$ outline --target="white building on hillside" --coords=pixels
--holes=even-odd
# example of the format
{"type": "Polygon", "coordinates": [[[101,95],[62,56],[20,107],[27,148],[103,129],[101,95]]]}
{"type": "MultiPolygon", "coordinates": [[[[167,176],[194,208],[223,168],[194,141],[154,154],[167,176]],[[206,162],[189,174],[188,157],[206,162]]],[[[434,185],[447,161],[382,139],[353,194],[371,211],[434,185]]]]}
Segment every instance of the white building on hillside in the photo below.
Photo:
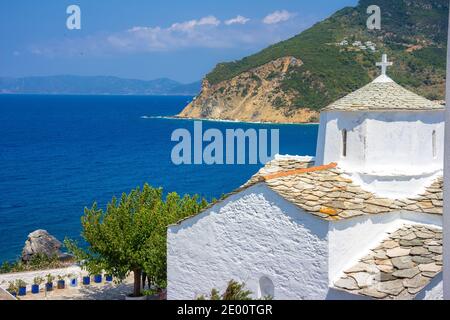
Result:
{"type": "Polygon", "coordinates": [[[168,228],[168,299],[193,299],[202,294],[208,294],[212,288],[223,290],[231,279],[245,283],[256,297],[271,296],[275,299],[442,299],[442,185],[444,118],[443,106],[431,102],[403,88],[386,76],[386,69],[390,64],[384,56],[381,76],[363,88],[339,100],[325,109],[321,116],[316,158],[306,157],[278,157],[268,164],[240,189],[198,215],[182,221],[168,228]]]}

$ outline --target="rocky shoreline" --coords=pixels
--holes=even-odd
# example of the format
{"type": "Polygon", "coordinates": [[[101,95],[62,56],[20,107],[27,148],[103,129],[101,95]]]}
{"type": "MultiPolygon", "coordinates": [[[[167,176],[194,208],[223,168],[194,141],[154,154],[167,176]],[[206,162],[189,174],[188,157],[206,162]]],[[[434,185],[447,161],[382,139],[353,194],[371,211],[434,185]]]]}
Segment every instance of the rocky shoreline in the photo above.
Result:
{"type": "Polygon", "coordinates": [[[14,262],[5,262],[1,265],[0,274],[7,274],[19,272],[44,270],[67,267],[73,264],[75,260],[73,256],[62,251],[63,244],[46,230],[39,229],[29,234],[25,242],[20,258],[14,262]]]}

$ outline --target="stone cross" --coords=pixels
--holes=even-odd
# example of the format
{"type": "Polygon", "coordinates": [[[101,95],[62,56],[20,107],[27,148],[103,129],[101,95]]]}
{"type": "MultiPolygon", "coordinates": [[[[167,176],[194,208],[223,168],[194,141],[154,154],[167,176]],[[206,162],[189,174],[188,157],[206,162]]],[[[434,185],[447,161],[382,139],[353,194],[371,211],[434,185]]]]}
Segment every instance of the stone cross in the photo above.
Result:
{"type": "Polygon", "coordinates": [[[377,66],[382,68],[382,75],[386,76],[387,68],[393,65],[393,63],[392,62],[388,62],[387,54],[383,54],[382,57],[382,62],[380,62],[376,63],[377,66]]]}

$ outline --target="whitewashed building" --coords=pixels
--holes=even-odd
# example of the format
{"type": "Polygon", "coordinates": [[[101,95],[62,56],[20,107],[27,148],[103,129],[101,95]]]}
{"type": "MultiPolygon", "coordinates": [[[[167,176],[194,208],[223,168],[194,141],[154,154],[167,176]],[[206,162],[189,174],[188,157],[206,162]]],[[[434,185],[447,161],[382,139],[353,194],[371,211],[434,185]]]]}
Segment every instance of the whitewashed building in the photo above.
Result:
{"type": "Polygon", "coordinates": [[[328,106],[321,115],[316,158],[280,156],[266,165],[242,187],[203,212],[168,228],[168,299],[194,299],[200,295],[209,293],[213,287],[222,291],[231,279],[242,282],[254,293],[255,298],[270,296],[276,299],[442,299],[442,183],[444,128],[444,108],[401,87],[386,75],[386,69],[390,64],[384,56],[381,76],[366,86],[328,106]]]}

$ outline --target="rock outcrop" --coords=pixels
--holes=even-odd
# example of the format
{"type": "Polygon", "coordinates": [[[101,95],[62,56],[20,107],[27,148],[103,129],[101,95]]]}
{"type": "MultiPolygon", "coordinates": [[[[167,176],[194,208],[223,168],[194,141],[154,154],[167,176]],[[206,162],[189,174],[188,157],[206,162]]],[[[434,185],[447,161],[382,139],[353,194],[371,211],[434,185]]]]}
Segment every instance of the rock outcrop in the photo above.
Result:
{"type": "Polygon", "coordinates": [[[50,258],[55,256],[59,257],[63,256],[60,250],[63,244],[53,236],[49,234],[46,230],[37,230],[29,234],[22,252],[22,261],[27,262],[33,259],[36,255],[41,254],[45,255],[50,258]]]}
{"type": "Polygon", "coordinates": [[[282,80],[295,68],[304,64],[301,60],[289,56],[278,59],[246,72],[240,74],[232,79],[211,85],[207,79],[203,80],[202,90],[199,96],[184,109],[178,116],[182,118],[230,120],[256,122],[274,122],[278,123],[289,122],[305,123],[318,121],[319,112],[304,108],[295,108],[293,104],[295,96],[282,89],[282,80]]]}

